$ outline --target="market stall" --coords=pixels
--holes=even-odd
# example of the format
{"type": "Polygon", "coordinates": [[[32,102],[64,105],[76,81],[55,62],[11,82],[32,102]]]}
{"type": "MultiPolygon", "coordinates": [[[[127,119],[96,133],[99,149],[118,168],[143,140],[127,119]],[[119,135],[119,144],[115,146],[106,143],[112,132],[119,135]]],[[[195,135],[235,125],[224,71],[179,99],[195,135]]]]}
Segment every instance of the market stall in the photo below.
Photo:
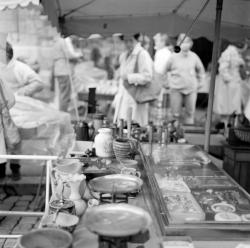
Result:
{"type": "MultiPolygon", "coordinates": [[[[140,245],[151,248],[181,244],[187,247],[219,247],[235,248],[242,244],[249,244],[250,208],[250,196],[229,176],[222,170],[217,168],[210,160],[206,153],[193,145],[161,144],[150,145],[142,142],[138,148],[139,153],[135,160],[120,162],[113,158],[111,163],[107,163],[106,159],[99,159],[95,157],[81,157],[80,164],[81,170],[76,173],[85,174],[84,180],[85,189],[82,193],[82,198],[87,204],[83,205],[85,209],[80,215],[78,212],[79,221],[66,223],[61,214],[56,213],[51,199],[50,204],[50,216],[56,216],[55,219],[44,216],[40,226],[51,227],[58,225],[65,230],[71,230],[73,237],[73,247],[105,247],[109,244],[113,247],[136,247],[140,245]],[[139,221],[145,221],[143,227],[138,226],[139,221]],[[130,174],[137,170],[137,176],[130,174]]],[[[69,178],[77,171],[74,164],[79,162],[76,158],[71,160],[71,172],[65,166],[68,162],[62,167],[57,172],[66,179],[66,170],[69,178]]],[[[70,192],[67,199],[65,192],[64,205],[61,211],[70,215],[74,214],[69,206],[70,201],[76,201],[70,192]]],[[[92,144],[87,142],[85,147],[91,148],[92,144]]],[[[76,211],[80,210],[79,205],[75,205],[76,211]]]]}

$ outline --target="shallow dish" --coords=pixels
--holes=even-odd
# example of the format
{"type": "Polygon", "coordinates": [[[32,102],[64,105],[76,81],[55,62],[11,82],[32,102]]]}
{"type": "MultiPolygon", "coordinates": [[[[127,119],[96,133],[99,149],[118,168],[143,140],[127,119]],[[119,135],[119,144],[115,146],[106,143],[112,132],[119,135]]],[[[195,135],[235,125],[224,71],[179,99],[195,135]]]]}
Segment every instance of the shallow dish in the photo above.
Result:
{"type": "Polygon", "coordinates": [[[128,193],[136,191],[140,189],[143,183],[143,181],[139,178],[137,176],[121,174],[114,174],[112,175],[108,175],[100,177],[95,178],[90,181],[89,184],[90,189],[96,192],[105,193],[128,193]]]}
{"type": "Polygon", "coordinates": [[[70,233],[66,231],[54,228],[41,228],[43,229],[38,229],[25,234],[19,238],[18,243],[18,247],[23,248],[67,248],[71,247],[72,241],[73,241],[72,237],[70,233]]]}
{"type": "Polygon", "coordinates": [[[132,205],[126,204],[119,203],[121,204],[110,204],[100,205],[93,208],[88,209],[86,213],[86,226],[90,231],[102,236],[117,237],[129,236],[134,235],[147,230],[152,221],[152,220],[148,212],[141,208],[132,205]]]}
{"type": "Polygon", "coordinates": [[[222,212],[231,212],[231,213],[236,211],[235,207],[233,205],[225,203],[216,203],[212,205],[211,208],[213,211],[217,213],[222,212]]]}
{"type": "Polygon", "coordinates": [[[77,216],[70,214],[59,212],[56,218],[55,217],[55,215],[57,213],[51,214],[49,215],[44,218],[43,223],[47,225],[48,226],[56,226],[64,228],[67,227],[72,227],[76,226],[79,221],[79,218],[77,216]],[[56,219],[54,221],[54,217],[56,219]]]}
{"type": "Polygon", "coordinates": [[[226,212],[219,212],[221,213],[217,213],[215,216],[215,221],[231,222],[236,221],[234,222],[239,222],[241,221],[241,217],[238,215],[234,213],[226,212]]]}

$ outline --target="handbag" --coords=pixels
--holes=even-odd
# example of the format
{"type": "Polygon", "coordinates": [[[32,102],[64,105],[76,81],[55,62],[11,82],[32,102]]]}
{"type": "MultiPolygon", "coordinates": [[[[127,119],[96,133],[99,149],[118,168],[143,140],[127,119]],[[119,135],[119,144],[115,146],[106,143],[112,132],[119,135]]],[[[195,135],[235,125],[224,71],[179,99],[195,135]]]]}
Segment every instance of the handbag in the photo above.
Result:
{"type": "Polygon", "coordinates": [[[0,96],[2,101],[1,104],[1,120],[2,124],[5,143],[7,150],[12,150],[19,144],[21,140],[19,132],[17,127],[13,121],[10,115],[9,108],[12,106],[11,101],[13,101],[14,95],[12,94],[8,94],[7,87],[4,93],[4,91],[3,86],[4,88],[3,82],[4,81],[0,80],[0,96]],[[6,94],[10,96],[8,99],[10,100],[8,102],[6,99],[6,94]]]}
{"type": "MultiPolygon", "coordinates": [[[[153,75],[153,79],[149,82],[143,85],[139,85],[129,84],[128,79],[123,82],[124,87],[137,103],[141,104],[149,102],[156,100],[159,96],[162,88],[162,82],[161,75],[158,74],[154,72],[153,75]]],[[[134,69],[134,73],[139,73],[138,62],[141,51],[137,56],[134,69]]]]}

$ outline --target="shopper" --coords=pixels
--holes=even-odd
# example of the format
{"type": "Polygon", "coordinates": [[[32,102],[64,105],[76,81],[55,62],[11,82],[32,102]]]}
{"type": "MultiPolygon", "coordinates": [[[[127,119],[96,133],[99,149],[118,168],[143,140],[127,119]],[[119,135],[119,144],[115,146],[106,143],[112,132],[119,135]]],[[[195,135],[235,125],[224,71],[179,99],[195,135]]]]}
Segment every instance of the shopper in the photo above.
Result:
{"type": "Polygon", "coordinates": [[[54,78],[55,84],[58,84],[59,92],[59,110],[67,112],[70,103],[71,91],[71,79],[72,77],[71,72],[72,74],[71,67],[69,61],[71,59],[76,59],[82,57],[82,53],[79,51],[75,51],[71,45],[69,46],[71,43],[70,39],[65,40],[65,39],[61,37],[57,37],[54,45],[53,50],[54,63],[53,68],[54,78]]]}
{"type": "Polygon", "coordinates": [[[7,41],[6,50],[7,62],[8,64],[4,72],[1,73],[2,77],[4,78],[5,82],[8,82],[8,86],[12,89],[13,92],[19,95],[28,96],[32,97],[36,93],[40,91],[44,88],[44,84],[43,84],[41,79],[37,73],[33,70],[32,71],[31,67],[24,63],[14,58],[14,54],[12,46],[7,41]]]}
{"type": "MultiPolygon", "coordinates": [[[[8,86],[7,82],[4,80],[3,75],[6,71],[6,66],[8,62],[7,59],[6,53],[6,49],[5,47],[1,47],[0,62],[0,87],[1,87],[4,94],[4,100],[2,96],[0,98],[0,105],[1,115],[7,111],[8,111],[5,104],[5,99],[8,103],[8,107],[9,109],[13,106],[15,102],[15,98],[13,93],[8,86]]],[[[4,130],[3,123],[1,120],[0,125],[0,153],[4,155],[5,154],[7,153],[6,148],[4,130]]],[[[12,179],[15,180],[19,180],[20,178],[20,173],[19,168],[20,168],[19,164],[11,163],[10,166],[12,173],[12,179]]],[[[5,159],[0,159],[0,179],[1,179],[5,178],[6,174],[6,164],[7,160],[5,159]]],[[[0,42],[1,45],[4,42],[0,42]]],[[[2,120],[3,116],[1,116],[2,120]]],[[[0,39],[1,41],[1,36],[0,39]]]]}
{"type": "Polygon", "coordinates": [[[154,63],[154,72],[160,75],[162,79],[163,85],[164,88],[163,88],[161,96],[164,94],[162,93],[166,93],[164,89],[168,87],[166,69],[167,63],[169,60],[172,54],[168,47],[169,39],[168,40],[168,35],[163,33],[158,33],[153,37],[154,39],[154,45],[155,50],[154,63]]]}
{"type": "Polygon", "coordinates": [[[137,85],[142,85],[147,83],[152,80],[153,68],[153,63],[151,58],[149,54],[141,45],[139,41],[140,34],[136,34],[130,36],[124,37],[125,42],[127,51],[121,55],[120,60],[119,76],[120,84],[119,90],[115,99],[115,107],[114,122],[117,122],[120,118],[125,119],[127,118],[127,113],[128,109],[132,108],[132,120],[138,123],[142,126],[148,125],[148,103],[144,103],[140,104],[136,102],[123,85],[124,81],[126,81],[130,84],[137,85]]]}
{"type": "Polygon", "coordinates": [[[169,75],[170,99],[171,111],[174,118],[179,119],[181,116],[181,114],[183,103],[185,108],[184,124],[194,124],[195,107],[196,103],[197,95],[198,88],[202,81],[204,77],[205,73],[204,67],[200,59],[194,52],[190,51],[193,44],[192,39],[184,34],[180,34],[177,41],[177,45],[180,45],[181,50],[180,53],[174,53],[169,60],[166,67],[166,71],[169,75]]]}
{"type": "Polygon", "coordinates": [[[214,112],[220,116],[220,122],[224,123],[224,127],[227,127],[228,119],[230,115],[234,113],[239,114],[241,113],[242,95],[242,79],[240,73],[240,68],[244,65],[244,61],[240,52],[240,49],[233,45],[229,45],[226,49],[221,55],[219,59],[219,65],[218,74],[216,78],[215,94],[214,103],[214,112]]]}

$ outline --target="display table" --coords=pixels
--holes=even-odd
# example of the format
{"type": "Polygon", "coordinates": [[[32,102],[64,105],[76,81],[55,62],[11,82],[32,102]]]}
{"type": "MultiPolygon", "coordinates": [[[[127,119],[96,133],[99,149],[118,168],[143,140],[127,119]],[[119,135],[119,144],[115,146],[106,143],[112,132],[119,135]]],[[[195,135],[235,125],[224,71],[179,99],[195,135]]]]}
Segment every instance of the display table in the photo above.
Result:
{"type": "Polygon", "coordinates": [[[250,146],[248,147],[238,146],[234,146],[226,145],[224,149],[224,154],[225,154],[224,158],[223,169],[233,178],[245,189],[250,193],[250,179],[249,181],[250,175],[250,146]]]}
{"type": "MultiPolygon", "coordinates": [[[[163,145],[155,144],[151,147],[147,144],[142,144],[139,146],[140,156],[138,156],[140,173],[143,183],[142,189],[135,198],[129,198],[128,203],[143,208],[150,214],[153,221],[149,228],[150,237],[145,244],[131,242],[127,244],[129,248],[143,247],[148,248],[158,248],[163,240],[171,239],[171,236],[179,236],[181,241],[183,236],[187,236],[191,237],[195,247],[200,248],[220,247],[223,248],[235,248],[238,244],[248,242],[250,234],[250,221],[242,221],[241,219],[236,221],[216,221],[215,216],[217,212],[213,212],[211,206],[215,204],[227,202],[227,206],[232,204],[236,216],[240,217],[244,214],[250,214],[250,196],[229,176],[222,170],[218,168],[204,157],[206,154],[201,150],[191,145],[163,145]],[[174,214],[175,208],[170,209],[172,203],[166,196],[175,199],[177,195],[181,195],[178,190],[171,193],[173,185],[169,185],[164,190],[165,181],[165,177],[172,178],[183,179],[188,187],[188,194],[196,209],[189,211],[189,207],[184,208],[186,212],[174,214]],[[207,164],[198,163],[200,157],[207,164]],[[177,219],[181,216],[187,216],[183,219],[177,219]],[[193,214],[198,208],[198,215],[193,214]],[[210,204],[211,199],[214,204],[210,204]],[[184,165],[181,161],[185,161],[184,165]]],[[[98,248],[98,236],[88,231],[85,224],[85,213],[80,218],[79,223],[73,233],[73,248],[98,248]]],[[[176,205],[176,210],[182,204],[176,205]]]]}
{"type": "Polygon", "coordinates": [[[215,241],[215,236],[218,241],[248,241],[250,233],[250,221],[243,221],[243,215],[250,215],[250,196],[229,176],[223,171],[210,162],[206,161],[202,161],[205,155],[203,151],[192,145],[162,145],[154,144],[152,148],[148,145],[143,145],[144,163],[150,183],[149,187],[152,191],[154,211],[163,234],[175,236],[184,235],[191,236],[194,241],[215,241]],[[221,214],[224,211],[232,211],[232,214],[221,214]],[[165,182],[172,182],[167,184],[165,182]]]}

